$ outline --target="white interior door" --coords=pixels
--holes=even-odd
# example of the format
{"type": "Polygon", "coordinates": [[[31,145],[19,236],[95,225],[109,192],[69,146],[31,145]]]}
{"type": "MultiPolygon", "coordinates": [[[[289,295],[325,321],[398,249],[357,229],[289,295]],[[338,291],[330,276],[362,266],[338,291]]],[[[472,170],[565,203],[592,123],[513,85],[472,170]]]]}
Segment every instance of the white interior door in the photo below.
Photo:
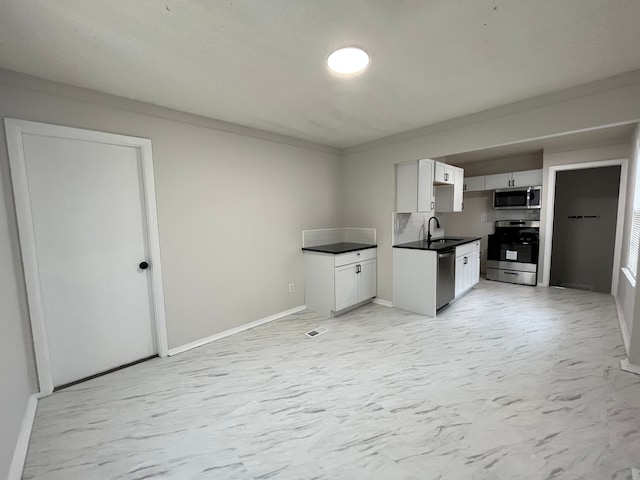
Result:
{"type": "Polygon", "coordinates": [[[29,261],[25,262],[25,273],[27,277],[36,273],[39,284],[39,303],[53,386],[60,386],[156,354],[159,350],[154,309],[154,293],[150,271],[155,267],[150,252],[142,153],[139,147],[120,144],[24,132],[19,136],[28,208],[30,213],[36,272],[26,272],[29,261]],[[140,269],[141,262],[151,263],[151,269],[140,269]]]}

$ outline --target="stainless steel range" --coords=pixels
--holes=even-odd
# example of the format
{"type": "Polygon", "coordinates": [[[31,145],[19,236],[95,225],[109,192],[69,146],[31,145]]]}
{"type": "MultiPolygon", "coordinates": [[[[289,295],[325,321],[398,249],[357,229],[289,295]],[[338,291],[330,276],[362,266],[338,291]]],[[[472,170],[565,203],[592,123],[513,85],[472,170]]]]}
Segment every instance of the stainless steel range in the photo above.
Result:
{"type": "Polygon", "coordinates": [[[517,220],[507,220],[505,221],[496,221],[494,234],[488,236],[487,279],[527,285],[537,285],[537,270],[539,246],[539,221],[517,220]]]}

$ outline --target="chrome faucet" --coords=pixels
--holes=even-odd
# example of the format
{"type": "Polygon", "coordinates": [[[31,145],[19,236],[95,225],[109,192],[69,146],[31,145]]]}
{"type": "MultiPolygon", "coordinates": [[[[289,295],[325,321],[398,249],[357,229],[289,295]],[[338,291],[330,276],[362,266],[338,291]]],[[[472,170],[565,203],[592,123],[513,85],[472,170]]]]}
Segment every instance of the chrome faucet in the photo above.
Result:
{"type": "Polygon", "coordinates": [[[433,217],[430,217],[427,223],[427,243],[431,243],[432,234],[431,234],[430,230],[431,220],[434,219],[435,219],[436,223],[436,228],[441,228],[438,220],[435,216],[431,216],[433,217]]]}

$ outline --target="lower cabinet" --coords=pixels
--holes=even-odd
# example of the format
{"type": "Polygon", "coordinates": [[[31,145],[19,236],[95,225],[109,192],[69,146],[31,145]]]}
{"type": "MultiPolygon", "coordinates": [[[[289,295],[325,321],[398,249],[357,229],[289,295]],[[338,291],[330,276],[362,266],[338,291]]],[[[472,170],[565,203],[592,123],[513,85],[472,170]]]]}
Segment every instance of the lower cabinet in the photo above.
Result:
{"type": "Polygon", "coordinates": [[[474,241],[474,242],[456,247],[455,280],[455,297],[460,296],[479,282],[480,266],[480,241],[474,241]]]}
{"type": "Polygon", "coordinates": [[[373,297],[376,295],[376,260],[372,259],[356,264],[351,264],[335,268],[335,311],[339,311],[373,297]]]}
{"type": "Polygon", "coordinates": [[[313,252],[305,252],[305,301],[306,307],[323,315],[331,316],[353,306],[371,299],[377,295],[377,248],[371,248],[337,255],[313,252]]]}

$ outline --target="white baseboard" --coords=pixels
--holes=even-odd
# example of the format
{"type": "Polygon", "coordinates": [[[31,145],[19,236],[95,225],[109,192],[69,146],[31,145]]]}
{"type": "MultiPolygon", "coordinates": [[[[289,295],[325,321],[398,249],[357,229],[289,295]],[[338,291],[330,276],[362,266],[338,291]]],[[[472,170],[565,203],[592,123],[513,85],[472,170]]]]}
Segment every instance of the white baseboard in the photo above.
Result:
{"type": "Polygon", "coordinates": [[[248,323],[196,341],[169,350],[167,355],[171,356],[205,345],[212,342],[244,331],[279,319],[306,309],[305,304],[297,307],[248,323]]]}
{"type": "Polygon", "coordinates": [[[627,355],[629,354],[630,336],[626,322],[623,310],[618,300],[618,296],[614,296],[614,301],[617,311],[617,315],[624,346],[626,351],[627,355]]]}
{"type": "Polygon", "coordinates": [[[393,306],[392,302],[385,300],[377,298],[376,298],[371,302],[373,303],[387,307],[393,307],[393,306]]]}
{"type": "Polygon", "coordinates": [[[627,358],[620,360],[620,366],[622,370],[632,373],[640,375],[640,366],[630,364],[628,358],[627,358]]]}
{"type": "Polygon", "coordinates": [[[14,452],[8,476],[8,480],[20,480],[22,476],[32,430],[35,418],[39,395],[33,393],[29,398],[14,452]]]}

